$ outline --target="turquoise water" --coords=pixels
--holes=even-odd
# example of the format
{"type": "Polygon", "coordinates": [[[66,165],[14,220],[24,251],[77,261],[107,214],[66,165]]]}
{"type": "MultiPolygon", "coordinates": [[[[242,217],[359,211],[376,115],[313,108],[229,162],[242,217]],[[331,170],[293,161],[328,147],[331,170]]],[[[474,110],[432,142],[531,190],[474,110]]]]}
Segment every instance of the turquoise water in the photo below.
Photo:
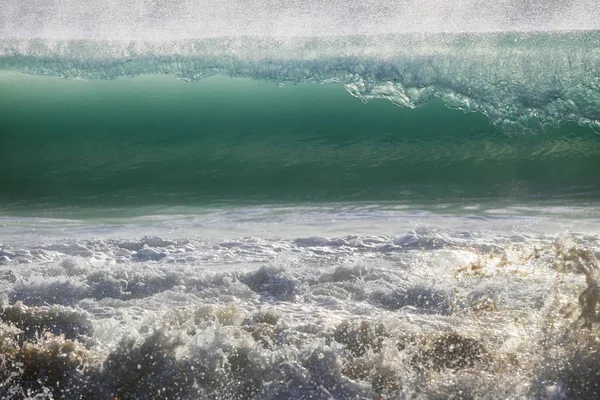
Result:
{"type": "Polygon", "coordinates": [[[599,194],[600,136],[591,128],[567,121],[527,131],[509,131],[492,123],[483,113],[449,109],[441,99],[434,99],[415,109],[397,107],[394,103],[377,98],[366,104],[348,94],[342,84],[288,83],[282,86],[262,81],[218,75],[188,84],[166,76],[144,76],[83,82],[4,71],[0,73],[0,127],[0,199],[5,207],[30,207],[40,203],[58,206],[85,206],[159,204],[193,204],[277,202],[369,201],[427,202],[445,199],[502,198],[522,199],[546,197],[568,198],[577,197],[595,198],[599,194]]]}

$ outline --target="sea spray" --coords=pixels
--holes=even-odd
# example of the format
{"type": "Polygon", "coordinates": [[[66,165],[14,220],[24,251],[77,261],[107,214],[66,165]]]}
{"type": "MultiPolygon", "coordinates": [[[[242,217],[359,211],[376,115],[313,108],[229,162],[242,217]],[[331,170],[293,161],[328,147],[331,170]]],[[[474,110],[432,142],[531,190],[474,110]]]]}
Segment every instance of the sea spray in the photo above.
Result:
{"type": "MultiPolygon", "coordinates": [[[[245,266],[246,272],[226,271],[216,274],[202,266],[221,253],[232,261],[247,258],[253,238],[206,245],[194,240],[151,238],[104,243],[76,242],[81,247],[96,248],[93,256],[83,256],[75,270],[68,251],[73,241],[57,247],[47,265],[65,269],[72,285],[87,281],[88,291],[70,306],[28,306],[28,282],[14,283],[2,305],[3,356],[7,368],[3,378],[3,395],[12,398],[28,395],[80,398],[104,396],[159,398],[165,395],[175,398],[291,398],[298,396],[317,398],[400,398],[407,395],[428,398],[459,392],[477,398],[517,395],[529,396],[566,394],[580,398],[595,398],[598,383],[588,369],[599,363],[593,352],[583,350],[597,334],[588,287],[584,302],[578,303],[584,283],[580,266],[593,255],[584,247],[599,241],[593,236],[570,238],[489,236],[476,247],[458,233],[422,233],[421,246],[409,246],[407,237],[387,238],[352,237],[263,242],[260,248],[286,248],[300,257],[283,268],[245,266]],[[120,288],[109,298],[96,297],[93,287],[100,282],[120,288]],[[167,255],[160,259],[138,260],[135,253],[158,248],[167,255]],[[183,255],[200,257],[198,267],[177,266],[176,258],[183,255]],[[131,248],[130,261],[113,262],[123,248],[131,248]],[[108,322],[115,317],[126,325],[120,328],[108,322]],[[135,287],[155,287],[132,296],[135,287]],[[29,363],[46,366],[34,374],[29,363]],[[139,281],[138,270],[153,280],[139,281]],[[583,313],[585,329],[579,321],[579,308],[583,313]],[[438,298],[448,299],[442,310],[438,298]],[[440,243],[443,236],[443,246],[430,246],[426,243],[440,243]],[[168,278],[166,266],[177,279],[168,278]],[[584,373],[585,381],[572,378],[584,373]],[[109,330],[112,344],[103,343],[108,338],[109,330]],[[430,272],[439,277],[431,282],[430,272]],[[565,260],[574,264],[565,268],[565,260]]],[[[10,262],[2,266],[36,285],[38,296],[53,296],[35,283],[35,275],[42,276],[51,269],[10,262]]],[[[28,249],[31,258],[37,249],[28,249]]]]}
{"type": "Polygon", "coordinates": [[[410,34],[400,35],[292,38],[278,37],[236,37],[164,42],[88,40],[5,39],[0,42],[0,69],[14,69],[37,75],[48,75],[74,79],[111,79],[149,74],[169,74],[186,81],[193,81],[217,74],[258,79],[278,83],[343,83],[349,92],[365,101],[375,98],[386,98],[400,106],[416,107],[439,98],[449,107],[485,113],[493,124],[508,127],[514,125],[523,129],[539,129],[538,125],[559,124],[564,121],[574,121],[599,130],[598,99],[598,32],[511,33],[464,34],[410,34]]]}

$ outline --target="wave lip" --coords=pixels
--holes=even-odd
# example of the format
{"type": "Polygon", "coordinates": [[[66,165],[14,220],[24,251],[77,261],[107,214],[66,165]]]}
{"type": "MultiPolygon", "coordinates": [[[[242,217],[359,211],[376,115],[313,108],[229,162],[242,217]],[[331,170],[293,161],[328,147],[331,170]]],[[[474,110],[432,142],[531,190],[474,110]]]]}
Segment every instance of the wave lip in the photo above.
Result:
{"type": "Polygon", "coordinates": [[[0,69],[16,69],[30,74],[54,76],[70,79],[111,79],[149,74],[169,74],[185,81],[194,81],[216,74],[250,78],[279,83],[342,83],[351,94],[365,101],[377,98],[387,99],[398,105],[414,108],[439,98],[449,107],[480,112],[488,116],[492,124],[515,130],[535,130],[548,124],[555,126],[565,121],[573,121],[600,131],[600,34],[595,31],[559,33],[520,33],[357,36],[306,38],[234,37],[162,42],[16,39],[0,40],[0,69]]]}

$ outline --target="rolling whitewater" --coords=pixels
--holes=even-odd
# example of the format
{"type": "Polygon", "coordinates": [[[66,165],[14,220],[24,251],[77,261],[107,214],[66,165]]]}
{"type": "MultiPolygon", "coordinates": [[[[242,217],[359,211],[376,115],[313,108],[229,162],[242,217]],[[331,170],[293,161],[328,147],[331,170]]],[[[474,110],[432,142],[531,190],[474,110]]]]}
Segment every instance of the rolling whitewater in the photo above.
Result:
{"type": "Polygon", "coordinates": [[[599,367],[600,235],[600,15],[592,1],[555,2],[503,0],[487,6],[476,1],[332,2],[222,1],[47,2],[6,0],[0,7],[0,395],[7,399],[513,399],[597,399],[600,395],[599,367]]]}

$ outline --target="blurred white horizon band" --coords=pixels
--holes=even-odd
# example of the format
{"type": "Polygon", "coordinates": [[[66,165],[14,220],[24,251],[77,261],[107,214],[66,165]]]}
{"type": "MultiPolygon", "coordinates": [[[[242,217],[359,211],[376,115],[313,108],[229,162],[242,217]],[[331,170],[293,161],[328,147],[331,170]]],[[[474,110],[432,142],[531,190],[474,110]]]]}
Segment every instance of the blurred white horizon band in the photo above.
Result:
{"type": "Polygon", "coordinates": [[[600,30],[600,8],[595,0],[560,1],[556,0],[501,0],[490,2],[479,0],[424,0],[418,1],[362,0],[305,1],[259,0],[252,1],[230,0],[173,0],[162,2],[155,0],[101,0],[3,0],[0,6],[0,38],[164,40],[190,39],[225,36],[334,36],[358,34],[363,35],[420,32],[491,32],[516,31],[600,30]]]}

